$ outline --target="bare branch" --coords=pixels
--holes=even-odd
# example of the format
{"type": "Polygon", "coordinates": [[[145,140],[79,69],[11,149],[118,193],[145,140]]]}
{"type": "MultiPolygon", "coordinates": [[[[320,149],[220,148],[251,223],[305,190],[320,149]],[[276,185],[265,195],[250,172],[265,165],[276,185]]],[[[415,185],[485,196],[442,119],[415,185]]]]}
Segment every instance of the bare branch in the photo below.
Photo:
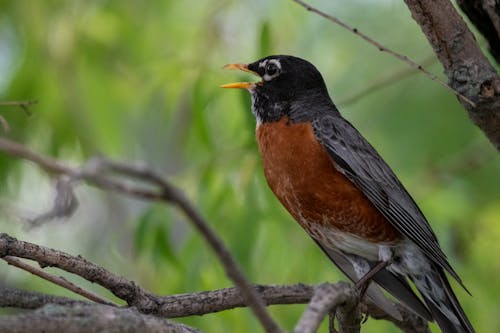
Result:
{"type": "Polygon", "coordinates": [[[52,275],[25,263],[20,260],[10,256],[6,256],[1,258],[10,265],[14,266],[31,273],[41,278],[60,286],[86,298],[95,302],[108,305],[116,305],[112,303],[103,299],[97,295],[78,286],[69,281],[62,277],[59,277],[52,275]]]}
{"type": "Polygon", "coordinates": [[[67,306],[71,306],[77,304],[93,304],[86,301],[82,301],[60,296],[50,295],[38,292],[22,290],[0,285],[0,308],[5,307],[10,307],[26,309],[36,309],[48,304],[55,304],[67,306]]]}
{"type": "MultiPolygon", "coordinates": [[[[246,306],[240,292],[235,288],[225,288],[223,289],[194,293],[163,296],[158,298],[158,313],[169,318],[182,317],[196,315],[202,315],[246,306]]],[[[260,295],[267,305],[300,304],[304,304],[309,302],[312,296],[315,287],[310,285],[298,284],[294,285],[284,286],[273,285],[269,286],[255,285],[254,288],[260,295]]]]}
{"type": "Polygon", "coordinates": [[[339,322],[339,332],[344,333],[358,333],[360,328],[359,324],[361,319],[358,311],[355,311],[359,300],[354,290],[349,284],[340,282],[336,284],[323,283],[315,288],[314,294],[306,310],[301,317],[294,330],[295,333],[312,333],[316,332],[319,326],[328,312],[337,310],[342,306],[346,307],[347,311],[351,313],[348,315],[343,310],[339,322]],[[352,316],[352,312],[358,323],[357,325],[352,325],[352,316]],[[343,325],[347,323],[349,325],[343,325]]]}
{"type": "MultiPolygon", "coordinates": [[[[53,266],[75,274],[100,285],[109,290],[118,297],[125,300],[129,305],[134,306],[142,313],[151,314],[168,318],[207,314],[245,306],[246,302],[237,288],[231,288],[195,293],[166,296],[156,296],[142,289],[133,282],[117,276],[79,256],[75,257],[59,251],[17,240],[5,234],[0,234],[0,256],[17,256],[37,261],[43,266],[53,266]]],[[[253,291],[258,293],[267,305],[280,304],[297,304],[309,302],[315,290],[314,286],[300,284],[288,286],[252,286],[253,291]]],[[[13,292],[7,289],[0,289],[0,306],[13,306],[31,308],[38,307],[48,303],[66,304],[67,300],[56,298],[37,293],[26,296],[23,292],[17,301],[12,299],[13,292]]],[[[399,322],[388,316],[373,305],[366,305],[367,314],[390,320],[400,327],[412,327],[413,323],[417,323],[423,327],[427,327],[425,322],[420,319],[414,314],[402,307],[400,311],[405,321],[399,322]]],[[[426,332],[417,328],[412,332],[426,332]]]]}
{"type": "Polygon", "coordinates": [[[417,70],[423,73],[432,80],[436,82],[473,107],[477,105],[471,100],[450,86],[440,79],[434,74],[423,68],[423,66],[417,63],[406,56],[384,46],[367,35],[361,32],[356,28],[350,26],[339,19],[320,10],[300,0],[292,0],[302,6],[307,10],[315,13],[332,22],[357,35],[378,49],[379,51],[387,53],[417,70]]]}
{"type": "Polygon", "coordinates": [[[463,19],[449,0],[404,0],[411,12],[412,16],[420,26],[443,66],[451,86],[458,91],[474,101],[476,106],[461,101],[462,106],[467,110],[473,122],[481,129],[496,148],[500,151],[500,78],[491,64],[478,45],[474,36],[463,19]]]}
{"type": "Polygon", "coordinates": [[[75,257],[63,252],[40,246],[31,243],[20,241],[6,234],[0,234],[0,257],[9,256],[19,257],[36,261],[43,267],[51,266],[78,275],[91,282],[96,283],[109,290],[116,296],[126,301],[129,305],[137,307],[146,313],[155,313],[155,305],[153,300],[154,296],[139,287],[133,282],[118,276],[94,264],[79,256],[75,257]]]}
{"type": "Polygon", "coordinates": [[[7,121],[4,117],[0,115],[0,125],[1,125],[4,132],[6,133],[10,132],[10,127],[7,121]]]}
{"type": "Polygon", "coordinates": [[[157,317],[143,314],[132,308],[119,308],[110,306],[93,304],[89,305],[78,304],[70,307],[55,305],[48,305],[40,309],[33,312],[10,316],[3,316],[0,321],[0,331],[4,333],[19,333],[23,332],[38,333],[66,333],[131,332],[183,333],[201,333],[200,331],[191,327],[181,324],[170,322],[157,317]]]}
{"type": "MultiPolygon", "coordinates": [[[[500,78],[479,47],[474,37],[463,20],[449,0],[404,0],[414,18],[421,27],[433,48],[440,61],[443,65],[450,84],[445,83],[420,65],[405,56],[385,47],[376,41],[341,21],[337,18],[309,5],[301,0],[292,0],[305,8],[352,32],[380,50],[388,53],[426,75],[454,93],[467,111],[472,120],[485,134],[493,145],[500,151],[500,78]]],[[[491,6],[487,9],[491,12],[491,6]]]]}
{"type": "Polygon", "coordinates": [[[0,138],[0,150],[5,152],[12,156],[30,161],[34,163],[43,169],[47,172],[53,174],[61,174],[72,175],[76,173],[71,167],[67,166],[60,162],[54,159],[37,154],[28,149],[23,145],[8,139],[4,138],[0,138]]]}
{"type": "Polygon", "coordinates": [[[31,112],[29,109],[30,106],[37,103],[37,101],[35,100],[28,100],[24,101],[6,101],[0,102],[0,106],[17,106],[21,108],[28,116],[31,116],[31,112]]]}

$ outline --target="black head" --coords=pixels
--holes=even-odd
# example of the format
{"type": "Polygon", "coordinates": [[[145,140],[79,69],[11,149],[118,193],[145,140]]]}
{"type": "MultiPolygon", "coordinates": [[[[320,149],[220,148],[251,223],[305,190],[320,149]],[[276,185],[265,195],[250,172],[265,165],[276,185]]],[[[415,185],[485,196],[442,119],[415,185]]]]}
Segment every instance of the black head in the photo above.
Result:
{"type": "Polygon", "coordinates": [[[225,88],[246,88],[252,95],[252,111],[260,122],[277,121],[286,115],[291,121],[304,121],[311,120],[320,112],[324,112],[325,107],[330,109],[333,105],[329,97],[325,83],[321,75],[314,65],[303,59],[286,55],[272,55],[247,65],[241,64],[229,64],[225,68],[238,69],[252,73],[261,77],[261,82],[242,82],[224,85],[225,88]]]}

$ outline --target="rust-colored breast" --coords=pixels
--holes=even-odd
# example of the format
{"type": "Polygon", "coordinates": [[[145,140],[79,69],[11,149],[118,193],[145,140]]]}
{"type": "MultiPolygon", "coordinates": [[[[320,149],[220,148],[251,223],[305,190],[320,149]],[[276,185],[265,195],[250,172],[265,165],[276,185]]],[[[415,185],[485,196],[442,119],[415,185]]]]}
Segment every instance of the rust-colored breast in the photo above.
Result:
{"type": "Polygon", "coordinates": [[[401,235],[381,214],[359,189],[354,186],[347,178],[335,169],[334,163],[323,146],[316,140],[310,123],[291,124],[284,116],[279,122],[265,123],[258,125],[256,134],[266,178],[270,187],[280,201],[291,214],[314,238],[320,239],[325,236],[320,234],[322,230],[331,229],[352,234],[372,242],[389,244],[394,243],[401,239],[401,235]]]}

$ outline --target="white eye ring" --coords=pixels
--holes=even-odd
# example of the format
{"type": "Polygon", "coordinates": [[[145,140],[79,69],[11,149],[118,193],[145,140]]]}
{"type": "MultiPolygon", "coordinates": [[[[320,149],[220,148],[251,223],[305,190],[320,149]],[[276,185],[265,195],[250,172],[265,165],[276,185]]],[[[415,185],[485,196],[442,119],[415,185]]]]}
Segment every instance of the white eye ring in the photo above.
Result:
{"type": "Polygon", "coordinates": [[[281,65],[278,59],[271,59],[267,60],[260,65],[259,67],[263,67],[265,71],[265,73],[262,77],[264,81],[269,81],[278,76],[281,72],[281,65]]]}

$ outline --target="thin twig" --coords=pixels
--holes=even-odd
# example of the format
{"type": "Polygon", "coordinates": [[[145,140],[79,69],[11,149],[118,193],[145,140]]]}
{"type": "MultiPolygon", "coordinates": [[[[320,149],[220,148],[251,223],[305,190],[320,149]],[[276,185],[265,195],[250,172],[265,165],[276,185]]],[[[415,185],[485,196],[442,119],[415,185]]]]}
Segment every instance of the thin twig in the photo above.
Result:
{"type": "Polygon", "coordinates": [[[71,167],[67,166],[63,163],[56,160],[52,158],[48,157],[35,153],[27,148],[23,145],[11,140],[4,138],[0,138],[0,150],[5,152],[12,156],[31,161],[43,169],[47,172],[55,174],[63,174],[72,175],[76,173],[71,167]]]}
{"type": "Polygon", "coordinates": [[[0,116],[0,125],[1,125],[3,130],[5,133],[9,133],[10,131],[10,127],[6,119],[1,115],[0,116]]]}
{"type": "Polygon", "coordinates": [[[6,101],[0,102],[0,106],[17,106],[21,108],[28,116],[31,116],[31,111],[29,110],[29,106],[30,106],[37,103],[37,101],[35,100],[26,100],[24,101],[6,101]]]}
{"type": "Polygon", "coordinates": [[[320,10],[308,4],[301,0],[292,0],[309,11],[315,13],[332,22],[357,35],[378,49],[379,51],[388,53],[399,60],[409,65],[419,71],[423,73],[431,79],[450,91],[455,95],[475,108],[476,104],[472,101],[451,87],[446,83],[440,79],[434,74],[430,72],[417,63],[406,56],[384,46],[370,37],[345,23],[339,19],[320,10]]]}
{"type": "Polygon", "coordinates": [[[10,265],[14,266],[31,273],[43,279],[51,282],[84,297],[97,303],[115,306],[117,305],[104,299],[99,296],[76,285],[62,277],[55,276],[48,273],[44,271],[27,264],[16,258],[10,256],[6,256],[1,258],[5,261],[10,265]]]}
{"type": "MultiPolygon", "coordinates": [[[[338,102],[339,105],[347,105],[351,104],[355,102],[359,99],[368,95],[380,89],[384,88],[397,82],[411,75],[415,74],[419,72],[418,70],[412,67],[406,67],[387,74],[384,74],[379,77],[375,78],[373,81],[369,82],[358,90],[353,92],[347,96],[340,99],[338,102]]],[[[422,66],[427,66],[432,64],[437,61],[436,57],[433,55],[428,57],[421,61],[422,66]]]]}

